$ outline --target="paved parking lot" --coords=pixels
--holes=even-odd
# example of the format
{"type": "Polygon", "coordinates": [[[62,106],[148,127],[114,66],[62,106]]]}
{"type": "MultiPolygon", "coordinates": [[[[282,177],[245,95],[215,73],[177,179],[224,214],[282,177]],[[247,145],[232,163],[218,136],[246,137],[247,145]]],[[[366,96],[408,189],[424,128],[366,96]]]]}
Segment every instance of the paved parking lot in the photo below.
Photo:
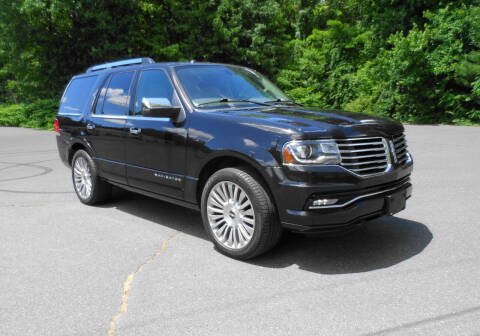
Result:
{"type": "Polygon", "coordinates": [[[83,206],[77,199],[72,189],[69,170],[59,161],[53,132],[0,127],[0,335],[332,335],[480,335],[480,127],[407,126],[407,139],[416,164],[413,177],[414,193],[405,210],[397,216],[372,221],[354,233],[343,237],[316,238],[287,234],[272,252],[248,262],[235,261],[216,252],[203,232],[199,213],[145,197],[118,191],[111,202],[98,207],[83,206]]]}

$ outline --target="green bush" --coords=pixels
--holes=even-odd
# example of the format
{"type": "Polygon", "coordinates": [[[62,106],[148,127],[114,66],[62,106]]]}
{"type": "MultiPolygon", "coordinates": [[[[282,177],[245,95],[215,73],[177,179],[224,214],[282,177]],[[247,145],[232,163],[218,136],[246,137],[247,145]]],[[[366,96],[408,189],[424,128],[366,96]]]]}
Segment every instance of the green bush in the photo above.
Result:
{"type": "Polygon", "coordinates": [[[480,47],[480,26],[477,21],[480,16],[480,8],[463,6],[453,9],[448,6],[435,12],[426,12],[425,16],[428,20],[423,31],[416,26],[405,36],[399,33],[392,35],[388,41],[390,48],[382,49],[374,60],[365,64],[356,74],[356,99],[345,106],[353,110],[390,116],[400,121],[427,123],[480,123],[480,101],[476,90],[480,76],[480,57],[477,51],[480,47]],[[366,103],[360,105],[358,99],[366,103]]]}
{"type": "Polygon", "coordinates": [[[55,118],[58,108],[58,100],[54,99],[45,99],[43,100],[39,100],[30,104],[25,105],[24,111],[26,117],[26,121],[22,125],[23,127],[27,127],[45,129],[53,129],[54,125],[55,118]]]}
{"type": "Polygon", "coordinates": [[[279,73],[277,80],[280,86],[286,90],[289,95],[302,102],[319,106],[325,106],[391,117],[403,122],[426,123],[446,123],[465,124],[480,123],[480,27],[479,23],[480,7],[457,4],[451,4],[433,11],[425,11],[423,17],[424,21],[421,27],[414,25],[408,32],[398,31],[383,42],[379,42],[372,29],[376,28],[334,20],[329,20],[323,30],[314,29],[305,41],[296,42],[296,55],[291,65],[279,73]]]}
{"type": "Polygon", "coordinates": [[[16,127],[21,126],[22,123],[25,122],[24,108],[23,104],[15,104],[11,105],[0,105],[0,126],[12,126],[16,127]]]}
{"type": "Polygon", "coordinates": [[[53,129],[55,117],[58,107],[58,101],[55,99],[46,99],[42,100],[39,100],[29,104],[0,105],[0,126],[25,127],[43,129],[53,129]]]}

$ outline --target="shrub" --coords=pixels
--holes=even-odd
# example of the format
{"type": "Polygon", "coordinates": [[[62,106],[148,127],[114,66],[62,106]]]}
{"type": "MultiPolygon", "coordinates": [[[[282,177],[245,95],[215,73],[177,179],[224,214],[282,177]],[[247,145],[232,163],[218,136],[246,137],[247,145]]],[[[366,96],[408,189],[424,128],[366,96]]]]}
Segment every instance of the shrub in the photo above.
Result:
{"type": "Polygon", "coordinates": [[[0,126],[14,126],[16,127],[21,126],[22,123],[25,122],[24,108],[23,104],[14,104],[10,105],[0,105],[0,126]]]}
{"type": "Polygon", "coordinates": [[[42,99],[29,104],[0,105],[0,126],[25,127],[44,129],[53,129],[55,117],[58,107],[58,101],[55,99],[42,99]]]}
{"type": "Polygon", "coordinates": [[[56,113],[58,109],[58,100],[54,99],[45,99],[36,101],[30,104],[25,105],[24,111],[26,120],[22,125],[23,127],[27,127],[43,129],[53,129],[56,113]]]}
{"type": "Polygon", "coordinates": [[[296,41],[294,59],[289,67],[281,71],[277,77],[278,84],[292,97],[304,103],[337,108],[391,117],[403,122],[471,124],[480,122],[480,27],[478,20],[480,13],[480,6],[469,6],[459,3],[451,3],[442,8],[424,12],[424,23],[421,27],[416,25],[407,31],[398,31],[383,42],[379,42],[371,27],[348,23],[337,20],[329,20],[323,30],[314,29],[305,41],[296,41]]]}

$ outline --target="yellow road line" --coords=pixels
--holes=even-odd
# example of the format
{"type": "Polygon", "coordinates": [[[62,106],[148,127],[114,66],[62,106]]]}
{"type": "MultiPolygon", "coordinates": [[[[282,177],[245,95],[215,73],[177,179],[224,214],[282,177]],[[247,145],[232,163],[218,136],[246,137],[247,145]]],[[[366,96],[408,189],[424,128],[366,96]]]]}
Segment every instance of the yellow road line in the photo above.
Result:
{"type": "Polygon", "coordinates": [[[124,283],[124,288],[122,294],[122,298],[120,310],[115,316],[113,316],[110,322],[110,328],[108,332],[108,336],[114,336],[115,332],[115,323],[127,309],[128,293],[130,291],[132,282],[138,273],[140,273],[146,265],[150,263],[164,252],[169,242],[181,232],[178,232],[171,235],[168,239],[163,242],[161,249],[143,263],[133,272],[129,275],[124,283]]]}

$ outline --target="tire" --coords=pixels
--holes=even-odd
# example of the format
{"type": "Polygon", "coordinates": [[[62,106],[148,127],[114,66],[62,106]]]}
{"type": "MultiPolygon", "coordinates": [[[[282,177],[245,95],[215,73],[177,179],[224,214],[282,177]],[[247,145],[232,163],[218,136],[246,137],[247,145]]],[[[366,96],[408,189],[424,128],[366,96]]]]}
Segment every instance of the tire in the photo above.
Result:
{"type": "Polygon", "coordinates": [[[278,219],[274,203],[266,190],[259,181],[256,174],[247,168],[225,168],[214,173],[207,181],[202,191],[201,210],[204,227],[217,250],[230,257],[242,260],[250,259],[263,253],[275,246],[281,236],[282,228],[278,219]]]}
{"type": "Polygon", "coordinates": [[[72,161],[72,180],[74,189],[80,201],[85,204],[90,205],[94,205],[102,202],[106,200],[111,196],[112,186],[99,177],[97,167],[88,153],[84,150],[78,150],[74,155],[72,161]]]}

